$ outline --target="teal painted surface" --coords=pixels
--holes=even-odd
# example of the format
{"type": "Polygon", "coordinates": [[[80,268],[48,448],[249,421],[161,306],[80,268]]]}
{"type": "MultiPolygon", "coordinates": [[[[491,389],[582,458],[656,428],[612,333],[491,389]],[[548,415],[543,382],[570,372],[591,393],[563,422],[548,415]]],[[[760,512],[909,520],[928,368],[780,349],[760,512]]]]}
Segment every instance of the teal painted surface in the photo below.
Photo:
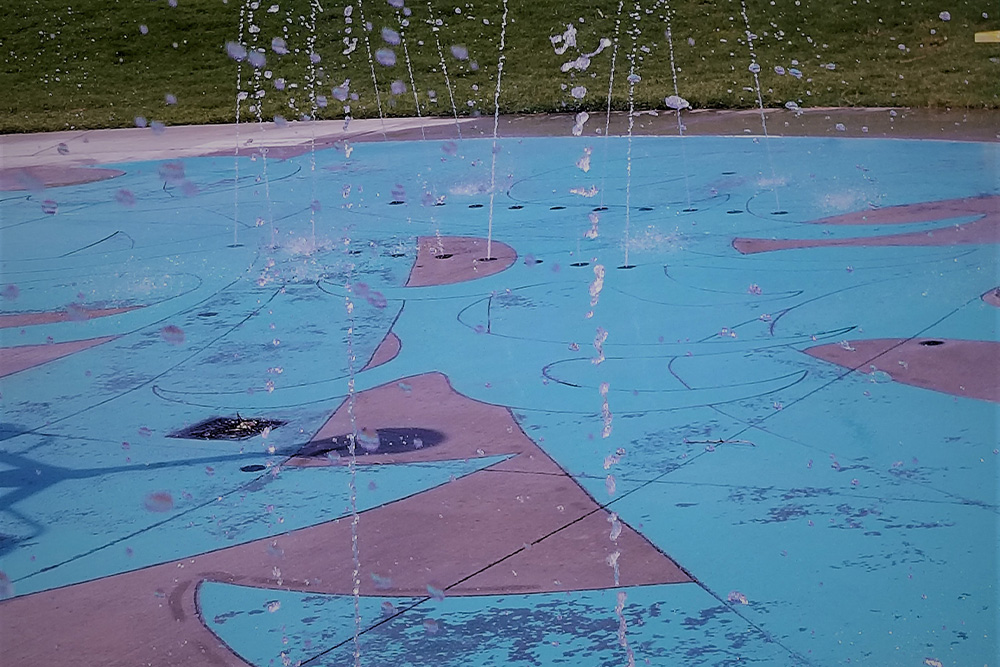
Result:
{"type": "MultiPolygon", "coordinates": [[[[852,373],[803,354],[810,346],[869,338],[939,337],[998,341],[998,311],[978,298],[1000,282],[997,246],[822,248],[740,256],[732,238],[841,238],[944,229],[969,217],[880,226],[818,226],[809,220],[869,208],[997,193],[998,146],[926,141],[772,139],[778,199],[763,143],[749,137],[684,139],[663,138],[635,139],[628,236],[630,270],[625,270],[625,141],[507,138],[498,157],[493,237],[515,248],[519,261],[501,274],[458,285],[405,289],[418,236],[487,234],[490,142],[465,141],[453,157],[438,142],[358,144],[348,161],[341,150],[318,151],[314,177],[307,156],[268,163],[270,200],[265,199],[260,161],[240,160],[239,248],[229,248],[233,235],[233,159],[184,159],[185,177],[200,188],[192,197],[158,175],[159,162],[120,165],[128,174],[111,182],[48,190],[60,213],[45,216],[34,193],[10,193],[2,199],[3,283],[18,285],[20,297],[2,302],[4,313],[58,309],[73,304],[147,307],[109,318],[0,330],[4,347],[116,335],[116,341],[1,379],[3,416],[0,566],[20,594],[129,569],[139,556],[155,563],[229,543],[180,511],[242,491],[249,479],[243,464],[277,465],[304,444],[347,395],[350,368],[360,369],[391,327],[404,344],[396,360],[356,375],[357,391],[435,370],[467,397],[511,408],[525,432],[590,492],[692,573],[702,586],[628,589],[636,632],[636,659],[654,664],[722,664],[737,657],[763,664],[920,664],[929,657],[948,665],[993,664],[998,651],[997,548],[998,405],[901,385],[888,374],[852,373]],[[168,438],[167,434],[210,416],[238,413],[287,420],[266,439],[214,443],[168,438]],[[688,635],[652,609],[656,601],[696,619],[735,590],[749,603],[716,616],[706,627],[732,618],[732,629],[688,635]],[[144,510],[147,493],[172,489],[177,517],[144,510]],[[344,305],[359,280],[385,297],[385,308],[356,297],[352,322],[344,305]],[[604,439],[600,384],[606,383],[612,430],[604,439]],[[172,346],[159,332],[166,324],[184,329],[184,344],[172,346]],[[590,303],[595,263],[607,270],[596,304],[590,303]],[[607,331],[603,363],[594,364],[597,328],[607,331]],[[585,146],[593,146],[590,172],[574,167],[585,146]],[[750,622],[761,639],[733,647],[750,622]],[[123,187],[137,197],[133,209],[114,201],[123,187]],[[596,239],[585,238],[602,197],[596,239]],[[149,538],[124,556],[136,529],[149,538]],[[317,199],[315,245],[310,218],[311,199],[317,199]],[[606,470],[606,458],[620,448],[626,452],[606,470]],[[594,186],[594,198],[571,193],[594,186]]],[[[408,655],[417,665],[454,654],[469,664],[620,664],[613,592],[573,597],[567,613],[591,620],[582,645],[569,629],[543,629],[524,619],[558,615],[560,596],[447,599],[435,611],[453,631],[429,635],[415,618],[385,636],[365,635],[362,647],[375,661],[408,655]],[[517,622],[489,626],[506,609],[517,622]]],[[[283,503],[302,527],[342,514],[346,481],[330,470],[284,470],[274,482],[248,494],[260,503],[224,506],[221,516],[248,539],[273,531],[266,505],[283,503]]],[[[435,486],[467,468],[461,462],[404,466],[377,471],[394,481],[366,506],[435,486]]],[[[341,599],[313,623],[314,646],[342,641],[341,599]]],[[[243,593],[220,605],[245,615],[269,592],[243,593]]]]}
{"type": "MultiPolygon", "coordinates": [[[[716,665],[759,664],[788,664],[786,651],[744,620],[732,604],[715,599],[694,584],[624,588],[625,648],[619,639],[620,620],[615,613],[619,592],[612,590],[480,597],[412,598],[361,598],[358,646],[365,663],[385,665],[557,665],[561,664],[626,665],[628,649],[633,652],[639,664],[716,665]]],[[[199,588],[199,599],[208,627],[244,659],[257,666],[288,664],[340,665],[353,663],[355,615],[353,597],[268,591],[208,582],[199,588]]]]}

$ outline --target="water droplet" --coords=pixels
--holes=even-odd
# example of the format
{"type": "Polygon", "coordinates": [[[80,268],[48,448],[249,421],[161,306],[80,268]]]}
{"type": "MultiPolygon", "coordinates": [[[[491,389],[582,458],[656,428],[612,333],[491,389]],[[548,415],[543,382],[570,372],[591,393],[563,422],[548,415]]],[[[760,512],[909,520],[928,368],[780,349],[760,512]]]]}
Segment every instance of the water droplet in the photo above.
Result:
{"type": "Polygon", "coordinates": [[[15,300],[20,296],[20,291],[17,285],[11,284],[7,284],[4,288],[0,294],[4,300],[15,300]]]}
{"type": "Polygon", "coordinates": [[[445,598],[445,592],[442,588],[429,584],[426,586],[429,596],[430,594],[431,598],[437,601],[443,601],[445,598]]]}
{"type": "Polygon", "coordinates": [[[40,202],[41,209],[45,214],[50,215],[55,215],[58,211],[58,203],[51,199],[47,199],[40,202]]]}
{"type": "Polygon", "coordinates": [[[690,104],[687,100],[677,95],[672,95],[665,98],[664,102],[667,108],[678,110],[689,108],[690,104]]]}
{"type": "Polygon", "coordinates": [[[383,48],[376,51],[375,56],[376,61],[383,66],[390,67],[396,64],[396,53],[390,49],[383,48]]]}
{"type": "Polygon", "coordinates": [[[64,143],[59,143],[57,146],[57,152],[61,155],[66,155],[70,153],[68,146],[64,143]]]}
{"type": "Polygon", "coordinates": [[[570,92],[571,96],[576,99],[583,99],[586,95],[587,91],[586,87],[582,86],[578,86],[573,88],[570,92]]]}
{"type": "Polygon", "coordinates": [[[144,500],[144,506],[147,511],[160,513],[167,512],[173,510],[174,502],[171,494],[163,491],[150,493],[144,500]]]}
{"type": "Polygon", "coordinates": [[[466,60],[469,56],[468,51],[466,47],[462,45],[452,45],[451,48],[451,52],[454,58],[461,60],[466,60]]]}
{"type": "Polygon", "coordinates": [[[401,42],[400,34],[396,31],[386,27],[382,29],[381,34],[383,40],[388,44],[394,46],[399,45],[401,42]]]}
{"type": "Polygon", "coordinates": [[[758,74],[761,70],[761,68],[759,64],[754,62],[749,65],[748,70],[754,74],[758,74]]]}
{"type": "Polygon", "coordinates": [[[284,55],[288,53],[287,45],[284,39],[279,37],[276,37],[272,39],[271,45],[272,51],[279,55],[284,55]]]}
{"type": "Polygon", "coordinates": [[[391,92],[395,95],[399,95],[404,94],[407,90],[405,83],[400,80],[392,81],[390,88],[391,92]]]}
{"type": "Polygon", "coordinates": [[[244,60],[247,56],[247,50],[242,44],[230,41],[226,43],[226,50],[229,57],[238,62],[244,60]]]}
{"type": "Polygon", "coordinates": [[[177,99],[175,95],[169,93],[165,95],[165,103],[168,105],[177,105],[177,99]]]}
{"type": "Polygon", "coordinates": [[[728,594],[727,599],[730,603],[736,604],[736,603],[740,604],[745,605],[749,604],[746,596],[742,593],[734,590],[728,594]]]}
{"type": "Polygon", "coordinates": [[[83,321],[88,319],[88,312],[82,304],[76,303],[72,303],[67,306],[66,310],[68,319],[72,321],[83,321]]]}
{"type": "Polygon", "coordinates": [[[942,11],[939,15],[940,20],[941,20],[946,22],[951,20],[951,17],[950,12],[946,11],[942,11]]]}
{"type": "Polygon", "coordinates": [[[185,335],[182,329],[174,325],[167,325],[161,329],[160,333],[163,340],[172,345],[180,345],[184,343],[185,335]]]}
{"type": "Polygon", "coordinates": [[[786,72],[785,68],[781,66],[775,66],[774,69],[775,73],[779,75],[784,75],[786,72]]]}
{"type": "Polygon", "coordinates": [[[255,50],[247,55],[247,60],[250,65],[257,69],[260,69],[264,67],[266,63],[266,57],[263,51],[259,51],[255,50]]]}
{"type": "Polygon", "coordinates": [[[158,174],[160,179],[171,185],[178,185],[184,181],[185,177],[185,169],[183,163],[179,162],[168,162],[160,165],[158,169],[158,174]]]}
{"type": "Polygon", "coordinates": [[[4,571],[0,571],[0,599],[6,599],[14,596],[14,588],[13,583],[9,577],[4,571]]]}
{"type": "Polygon", "coordinates": [[[143,24],[139,26],[140,34],[144,35],[148,34],[148,27],[143,24]]]}
{"type": "Polygon", "coordinates": [[[378,433],[374,429],[364,428],[358,433],[357,442],[361,445],[363,449],[369,452],[374,452],[378,450],[380,446],[380,441],[378,433]]]}
{"type": "Polygon", "coordinates": [[[428,634],[437,634],[439,631],[439,625],[437,621],[433,619],[429,618],[423,621],[423,626],[425,630],[428,634]]]}
{"type": "Polygon", "coordinates": [[[147,127],[148,123],[147,119],[142,116],[136,116],[134,119],[135,126],[139,128],[143,128],[147,127]]]}
{"type": "Polygon", "coordinates": [[[135,205],[136,200],[132,192],[126,189],[121,189],[116,192],[115,198],[118,203],[124,206],[130,207],[135,205]]]}

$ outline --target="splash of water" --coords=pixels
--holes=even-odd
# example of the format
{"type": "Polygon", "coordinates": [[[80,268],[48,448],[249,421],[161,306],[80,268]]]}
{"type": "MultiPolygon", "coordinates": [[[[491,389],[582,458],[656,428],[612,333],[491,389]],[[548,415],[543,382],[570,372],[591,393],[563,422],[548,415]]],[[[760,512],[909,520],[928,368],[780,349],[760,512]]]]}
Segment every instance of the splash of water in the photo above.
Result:
{"type": "Polygon", "coordinates": [[[758,105],[764,137],[765,148],[771,172],[772,191],[775,197],[776,211],[781,209],[777,186],[778,181],[775,170],[771,152],[759,77],[760,69],[753,44],[756,37],[752,32],[747,12],[745,0],[741,0],[741,14],[744,21],[747,44],[751,58],[750,70],[753,75],[758,105]]]}
{"type": "Polygon", "coordinates": [[[494,205],[495,198],[497,142],[499,122],[501,83],[506,56],[505,51],[506,31],[508,16],[508,0],[503,0],[503,12],[501,22],[501,31],[496,88],[494,98],[495,107],[494,113],[490,190],[487,249],[487,259],[493,259],[492,250],[492,236],[494,205]]]}
{"type": "Polygon", "coordinates": [[[363,0],[358,0],[357,5],[361,21],[361,29],[366,48],[377,106],[379,116],[381,125],[381,132],[383,140],[387,140],[385,126],[384,117],[381,102],[381,96],[379,90],[374,64],[374,59],[371,48],[370,41],[368,34],[368,25],[365,16],[363,6],[363,0]]]}
{"type": "Polygon", "coordinates": [[[436,18],[432,3],[428,0],[427,5],[430,16],[430,24],[432,28],[439,57],[439,63],[443,72],[455,121],[455,125],[458,137],[461,142],[462,136],[453,89],[448,73],[447,66],[439,36],[439,28],[438,23],[439,19],[436,18]]]}

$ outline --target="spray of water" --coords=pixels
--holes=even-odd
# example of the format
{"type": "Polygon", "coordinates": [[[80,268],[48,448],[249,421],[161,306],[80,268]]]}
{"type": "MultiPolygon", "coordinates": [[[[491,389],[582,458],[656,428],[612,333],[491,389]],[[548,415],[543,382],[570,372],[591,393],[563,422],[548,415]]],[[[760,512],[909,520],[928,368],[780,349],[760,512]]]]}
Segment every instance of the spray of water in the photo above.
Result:
{"type": "Polygon", "coordinates": [[[496,178],[497,143],[499,123],[499,105],[501,90],[501,82],[506,56],[505,51],[506,31],[508,16],[508,5],[507,0],[503,0],[503,11],[501,23],[501,35],[500,40],[497,79],[494,98],[495,105],[492,150],[490,192],[488,227],[487,259],[493,259],[492,251],[492,236],[496,178]]]}
{"type": "Polygon", "coordinates": [[[612,99],[617,53],[619,44],[621,19],[624,6],[624,0],[619,0],[616,16],[612,51],[611,56],[611,66],[610,70],[606,112],[606,122],[602,144],[605,156],[604,165],[602,174],[600,207],[604,208],[605,187],[607,168],[607,142],[610,130],[610,117],[612,105],[612,99]]]}
{"type": "MultiPolygon", "coordinates": [[[[234,164],[234,184],[233,197],[234,201],[233,230],[233,247],[239,246],[238,235],[239,181],[239,151],[240,147],[239,134],[239,127],[242,101],[244,97],[242,89],[242,60],[238,60],[237,65],[237,90],[235,110],[235,137],[234,164]]],[[[239,32],[238,42],[242,44],[245,34],[245,25],[247,5],[253,0],[249,0],[240,7],[239,32]]]]}
{"type": "Polygon", "coordinates": [[[443,72],[455,121],[455,125],[458,137],[461,142],[462,136],[453,89],[449,76],[446,62],[439,36],[439,28],[438,23],[439,19],[436,18],[432,3],[428,1],[427,5],[430,15],[430,24],[432,28],[439,57],[439,62],[443,72]]]}
{"type": "Polygon", "coordinates": [[[383,110],[382,111],[381,98],[375,71],[374,60],[368,34],[368,24],[365,17],[363,6],[363,0],[358,0],[357,5],[361,21],[361,30],[363,35],[370,67],[370,71],[381,125],[381,132],[384,140],[387,139],[386,134],[383,110]]]}
{"type": "Polygon", "coordinates": [[[682,155],[682,164],[688,211],[693,211],[688,173],[684,128],[681,118],[681,106],[675,59],[672,37],[671,22],[671,9],[668,2],[664,2],[665,7],[666,35],[668,42],[670,61],[676,105],[675,112],[682,155]]]}
{"type": "Polygon", "coordinates": [[[610,116],[612,104],[612,96],[614,80],[617,53],[619,44],[621,19],[624,6],[624,0],[620,0],[618,6],[616,15],[612,54],[611,55],[611,66],[607,99],[606,125],[605,130],[605,139],[608,135],[610,126],[610,116]]]}
{"type": "Polygon", "coordinates": [[[764,137],[765,148],[771,173],[772,191],[775,197],[776,211],[781,209],[777,187],[777,179],[770,147],[769,137],[766,122],[766,117],[762,97],[759,75],[760,67],[758,63],[753,42],[756,38],[751,29],[746,7],[745,0],[741,0],[741,14],[744,21],[747,43],[751,59],[750,70],[753,74],[755,89],[764,137]]]}
{"type": "Polygon", "coordinates": [[[310,217],[312,249],[314,253],[317,246],[316,239],[316,207],[314,203],[316,199],[316,166],[315,143],[315,126],[313,122],[316,118],[318,110],[318,104],[316,94],[316,64],[312,55],[315,51],[315,45],[317,38],[317,13],[322,10],[318,0],[310,0],[310,12],[308,25],[309,35],[308,41],[309,61],[309,93],[311,106],[310,123],[310,173],[311,195],[310,217]]]}
{"type": "MultiPolygon", "coordinates": [[[[262,109],[265,93],[262,83],[262,67],[251,59],[250,62],[253,67],[253,95],[251,109],[254,113],[257,124],[263,124],[263,113],[262,109]]],[[[267,148],[263,147],[260,151],[262,163],[261,177],[264,184],[268,223],[271,237],[270,248],[277,247],[276,231],[273,224],[273,209],[271,200],[267,158],[267,148]]],[[[247,51],[251,55],[258,54],[258,43],[259,27],[254,24],[255,10],[258,6],[258,2],[250,2],[247,18],[250,24],[251,42],[247,51]]]]}
{"type": "Polygon", "coordinates": [[[403,49],[405,59],[410,83],[410,87],[412,92],[415,106],[415,112],[420,124],[420,128],[422,140],[426,141],[426,136],[421,114],[418,92],[414,78],[412,66],[405,35],[406,22],[397,10],[397,18],[399,25],[400,42],[403,49]]]}
{"type": "Polygon", "coordinates": [[[345,296],[345,305],[348,316],[347,344],[348,360],[348,411],[352,432],[348,444],[349,491],[350,495],[352,558],[353,565],[352,574],[352,583],[354,622],[353,643],[354,667],[360,667],[361,663],[360,637],[362,629],[362,622],[360,608],[360,579],[361,565],[358,535],[358,527],[360,518],[357,506],[357,455],[356,448],[359,436],[355,407],[355,365],[356,359],[353,349],[354,305],[349,296],[345,296]]]}
{"type": "Polygon", "coordinates": [[[634,95],[635,85],[639,80],[636,70],[636,61],[639,31],[638,22],[641,18],[641,7],[637,0],[633,16],[633,23],[631,32],[632,46],[628,57],[630,66],[628,96],[628,118],[626,172],[626,219],[624,239],[624,264],[621,268],[633,268],[629,263],[630,235],[631,200],[632,150],[634,122],[634,95]]]}

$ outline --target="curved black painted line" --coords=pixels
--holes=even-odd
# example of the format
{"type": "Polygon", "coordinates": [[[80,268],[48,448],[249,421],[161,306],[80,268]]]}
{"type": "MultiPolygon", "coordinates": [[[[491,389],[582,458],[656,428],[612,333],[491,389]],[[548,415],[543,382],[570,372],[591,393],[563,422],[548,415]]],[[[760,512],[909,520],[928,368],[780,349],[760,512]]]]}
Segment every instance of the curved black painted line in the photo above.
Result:
{"type": "MultiPolygon", "coordinates": [[[[232,192],[234,179],[228,178],[208,184],[195,195],[190,197],[182,193],[179,195],[175,193],[176,188],[172,186],[168,188],[165,181],[163,191],[171,198],[192,198],[202,194],[211,195],[232,192]]],[[[302,165],[295,164],[293,169],[274,177],[268,176],[267,183],[278,183],[292,178],[303,171],[302,165]]],[[[237,182],[235,189],[239,190],[251,188],[258,184],[255,177],[259,174],[247,173],[239,177],[239,181],[247,181],[246,185],[237,182]]],[[[222,156],[190,156],[192,157],[177,158],[161,161],[162,164],[178,161],[204,159],[216,159],[222,156]]],[[[157,173],[154,178],[158,181],[163,181],[157,173]]],[[[284,159],[278,162],[285,162],[284,159]]]]}
{"type": "MultiPolygon", "coordinates": [[[[663,394],[684,393],[688,391],[701,391],[732,388],[737,387],[747,387],[759,384],[770,383],[797,375],[802,371],[793,371],[792,373],[751,381],[728,384],[721,384],[709,387],[692,387],[682,381],[684,389],[654,389],[616,388],[611,391],[644,394],[663,394]]],[[[578,388],[596,389],[598,385],[576,384],[563,380],[552,374],[554,367],[570,363],[590,362],[590,358],[582,357],[575,357],[552,362],[543,367],[542,372],[543,377],[553,382],[567,386],[578,388]]],[[[671,359],[667,367],[682,355],[671,354],[662,356],[605,357],[605,361],[654,359],[658,360],[671,359]]],[[[786,347],[782,345],[772,347],[786,347]]]]}
{"type": "MultiPolygon", "coordinates": [[[[152,388],[154,395],[168,402],[199,407],[218,407],[218,404],[193,402],[182,400],[181,397],[213,397],[242,396],[246,395],[246,390],[218,391],[183,391],[154,384],[152,388]]],[[[281,385],[285,389],[291,389],[311,386],[335,382],[339,380],[346,380],[350,378],[350,373],[292,384],[281,385]]],[[[299,405],[309,405],[328,400],[334,400],[345,395],[338,393],[319,400],[280,406],[271,406],[275,408],[295,407],[299,405]]],[[[388,328],[387,334],[391,332],[403,310],[402,305],[388,328]]],[[[372,354],[372,358],[379,347],[377,345],[372,354]]],[[[400,352],[402,349],[402,342],[400,338],[400,352]]],[[[276,388],[275,394],[282,390],[276,388]]],[[[355,374],[362,373],[359,369],[355,374]]],[[[385,335],[381,340],[385,341],[385,335]]],[[[207,351],[207,347],[201,351],[207,351]]]]}
{"type": "MultiPolygon", "coordinates": [[[[194,351],[183,359],[150,378],[113,396],[104,399],[66,415],[24,432],[25,433],[34,433],[43,427],[48,427],[76,417],[92,409],[99,407],[149,385],[155,386],[155,381],[192,359],[237,329],[258,313],[275,298],[281,291],[280,287],[268,298],[249,314],[237,323],[209,341],[202,347],[194,351]]],[[[193,307],[196,307],[205,303],[230,287],[245,279],[245,276],[241,276],[214,293],[209,295],[193,307]]],[[[141,328],[147,328],[167,321],[173,315],[169,315],[141,328]]],[[[136,329],[120,335],[124,335],[134,333],[140,329],[136,329]]]]}
{"type": "Polygon", "coordinates": [[[98,245],[120,234],[128,238],[129,242],[129,248],[134,250],[135,244],[135,240],[128,234],[120,230],[118,230],[99,240],[87,245],[59,256],[59,258],[63,258],[93,247],[98,245]]]}
{"type": "MultiPolygon", "coordinates": [[[[615,412],[615,416],[642,416],[648,414],[656,414],[723,405],[737,401],[754,399],[787,389],[800,383],[808,376],[808,371],[801,370],[770,380],[789,378],[796,376],[795,380],[770,390],[729,400],[713,402],[709,401],[701,403],[665,408],[655,408],[639,410],[620,410],[615,412]]],[[[548,414],[556,414],[575,415],[591,417],[600,417],[601,413],[597,411],[575,410],[557,410],[545,408],[522,406],[510,406],[503,404],[487,403],[501,407],[506,407],[513,411],[527,412],[538,412],[548,414]]],[[[705,391],[705,389],[693,389],[690,391],[705,391]]],[[[630,394],[632,390],[622,390],[630,394]]],[[[735,436],[726,439],[737,439],[735,436]]],[[[689,390],[674,390],[680,392],[689,390]]],[[[761,383],[766,381],[757,381],[761,383]]]]}
{"type": "Polygon", "coordinates": [[[765,302],[790,297],[801,295],[805,290],[794,290],[778,292],[769,292],[764,295],[752,295],[745,291],[743,292],[710,289],[680,282],[673,276],[669,273],[669,265],[664,265],[663,271],[666,278],[678,285],[685,288],[703,292],[735,296],[748,297],[747,301],[765,302]],[[776,298],[768,298],[772,296],[776,298]]]}
{"type": "MultiPolygon", "coordinates": [[[[569,345],[578,341],[544,339],[500,333],[491,329],[484,333],[505,339],[557,345],[569,345]]],[[[484,296],[463,307],[456,316],[456,320],[464,326],[474,331],[476,326],[468,321],[467,311],[481,304],[492,297],[484,296]]],[[[707,353],[701,354],[724,354],[767,349],[800,341],[794,340],[763,344],[758,347],[727,351],[707,353]]],[[[653,348],[679,345],[676,343],[653,342],[649,343],[636,343],[618,344],[617,347],[626,348],[653,348]]],[[[843,334],[856,328],[853,324],[852,326],[817,332],[813,335],[820,337],[843,334]]],[[[547,286],[555,283],[540,283],[512,288],[512,292],[527,289],[547,286]]],[[[717,332],[692,342],[697,343],[704,343],[718,336],[717,332]]],[[[733,328],[759,321],[759,317],[744,322],[733,326],[733,328]]],[[[575,290],[580,285],[566,285],[564,291],[575,290]]]]}
{"type": "MultiPolygon", "coordinates": [[[[940,261],[960,257],[964,257],[977,251],[976,247],[960,246],[885,246],[881,247],[869,247],[873,250],[884,250],[906,248],[924,253],[920,258],[929,261],[940,261]],[[955,249],[958,253],[947,253],[955,249]]],[[[816,266],[816,262],[791,255],[772,254],[768,259],[769,270],[790,272],[807,270],[813,272],[820,270],[837,270],[835,266],[825,265],[816,266]]],[[[725,250],[720,254],[687,248],[684,252],[697,257],[703,257],[733,262],[733,260],[752,261],[768,253],[758,253],[754,255],[744,255],[733,248],[731,234],[718,235],[728,239],[725,250]]],[[[897,261],[901,263],[889,263],[863,267],[867,270],[912,266],[914,260],[902,261],[897,255],[891,258],[887,257],[883,261],[897,261]]],[[[687,268],[703,268],[713,270],[740,270],[744,268],[738,265],[707,267],[687,263],[687,268]]],[[[850,246],[838,246],[842,248],[850,248],[850,246]]]]}

